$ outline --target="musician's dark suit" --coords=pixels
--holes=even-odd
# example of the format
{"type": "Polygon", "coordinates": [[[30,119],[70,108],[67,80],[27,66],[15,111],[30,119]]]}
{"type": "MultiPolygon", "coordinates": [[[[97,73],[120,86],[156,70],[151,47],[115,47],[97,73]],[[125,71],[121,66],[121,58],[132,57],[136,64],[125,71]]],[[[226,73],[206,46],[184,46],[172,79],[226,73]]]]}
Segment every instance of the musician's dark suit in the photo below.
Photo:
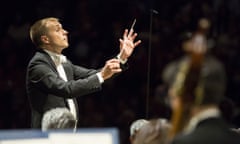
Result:
{"type": "Polygon", "coordinates": [[[52,108],[61,107],[68,107],[66,102],[66,98],[73,98],[77,107],[76,99],[74,98],[84,95],[95,92],[101,90],[101,84],[96,74],[99,70],[88,69],[78,66],[74,65],[68,60],[63,65],[68,81],[67,83],[60,77],[58,73],[55,65],[53,61],[49,55],[45,52],[43,50],[39,50],[34,56],[31,60],[28,66],[27,73],[27,90],[31,106],[32,114],[32,128],[41,128],[41,122],[43,114],[48,110],[52,108]]]}
{"type": "Polygon", "coordinates": [[[220,118],[208,118],[199,122],[197,126],[193,131],[188,134],[180,136],[178,136],[173,140],[172,144],[240,144],[240,138],[239,134],[230,130],[229,126],[220,118]]]}

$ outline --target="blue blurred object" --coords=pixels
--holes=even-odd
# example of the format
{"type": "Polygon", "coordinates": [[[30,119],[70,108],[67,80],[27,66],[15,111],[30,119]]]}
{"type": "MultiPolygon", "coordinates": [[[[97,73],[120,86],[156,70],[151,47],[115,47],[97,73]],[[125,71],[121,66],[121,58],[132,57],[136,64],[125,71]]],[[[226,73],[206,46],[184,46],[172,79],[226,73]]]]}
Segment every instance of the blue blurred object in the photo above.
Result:
{"type": "MultiPolygon", "coordinates": [[[[106,138],[110,138],[111,144],[119,144],[119,130],[116,128],[80,128],[82,129],[77,129],[76,132],[71,132],[73,131],[69,129],[61,130],[54,130],[42,132],[41,130],[28,129],[16,130],[0,130],[0,143],[4,141],[19,140],[27,140],[34,139],[49,138],[49,135],[58,134],[63,134],[61,135],[67,134],[69,137],[69,133],[70,134],[81,136],[81,134],[84,135],[91,136],[92,133],[93,137],[90,139],[94,139],[95,138],[94,135],[96,135],[100,134],[100,135],[100,137],[105,135],[101,135],[102,134],[107,134],[108,137],[104,137],[106,138]]],[[[81,143],[80,140],[79,143],[81,143]]]]}

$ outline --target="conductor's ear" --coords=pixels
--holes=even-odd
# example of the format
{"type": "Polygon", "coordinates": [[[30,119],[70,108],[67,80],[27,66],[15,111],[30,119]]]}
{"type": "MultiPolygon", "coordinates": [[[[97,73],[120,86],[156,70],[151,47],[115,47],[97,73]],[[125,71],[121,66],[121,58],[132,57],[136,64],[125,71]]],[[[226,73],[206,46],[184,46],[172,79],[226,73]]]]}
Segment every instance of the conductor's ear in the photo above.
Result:
{"type": "Polygon", "coordinates": [[[49,38],[45,35],[41,36],[41,41],[46,44],[50,43],[49,42],[49,38]]]}

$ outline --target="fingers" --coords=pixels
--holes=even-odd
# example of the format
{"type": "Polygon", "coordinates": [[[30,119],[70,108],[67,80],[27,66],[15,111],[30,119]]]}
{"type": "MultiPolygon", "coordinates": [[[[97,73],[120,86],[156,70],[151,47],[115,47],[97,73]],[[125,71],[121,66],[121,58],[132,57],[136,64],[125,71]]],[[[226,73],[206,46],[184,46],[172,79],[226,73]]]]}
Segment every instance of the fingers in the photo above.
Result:
{"type": "Polygon", "coordinates": [[[128,37],[128,39],[134,41],[138,34],[136,33],[132,34],[132,35],[128,37]]]}
{"type": "Polygon", "coordinates": [[[132,41],[134,41],[138,34],[133,32],[135,31],[132,29],[131,29],[129,33],[127,38],[132,41]]]}
{"type": "MultiPolygon", "coordinates": [[[[138,34],[136,33],[133,34],[133,30],[131,30],[129,34],[127,34],[128,30],[126,29],[124,33],[123,39],[120,38],[119,40],[120,44],[120,49],[122,45],[123,47],[124,43],[129,43],[134,41],[138,34]]],[[[141,40],[136,41],[138,42],[133,43],[134,48],[135,47],[138,46],[141,42],[141,40]]]]}
{"type": "Polygon", "coordinates": [[[121,62],[117,59],[113,59],[115,58],[109,60],[105,63],[110,63],[108,64],[113,63],[119,63],[121,62]]]}
{"type": "Polygon", "coordinates": [[[106,65],[114,72],[120,72],[121,70],[120,65],[120,61],[117,59],[112,59],[108,61],[107,60],[106,65]]]}
{"type": "Polygon", "coordinates": [[[125,29],[123,36],[123,39],[127,39],[128,37],[128,29],[125,29]]]}
{"type": "Polygon", "coordinates": [[[120,44],[120,48],[121,50],[124,44],[123,40],[121,38],[119,40],[120,44]]]}
{"type": "Polygon", "coordinates": [[[124,60],[128,58],[130,56],[131,56],[132,53],[135,47],[139,45],[141,42],[141,40],[139,40],[135,42],[134,41],[138,34],[133,32],[135,31],[132,29],[131,28],[129,32],[126,28],[123,35],[123,36],[122,40],[121,38],[119,39],[120,45],[120,55],[121,59],[125,59],[124,60]]]}
{"type": "Polygon", "coordinates": [[[130,29],[130,32],[128,34],[128,38],[132,38],[134,34],[133,35],[134,30],[132,29],[130,29]]]}
{"type": "Polygon", "coordinates": [[[123,47],[124,43],[126,43],[126,40],[124,40],[120,38],[119,40],[120,44],[120,49],[122,45],[123,47]]]}
{"type": "Polygon", "coordinates": [[[132,40],[132,41],[137,37],[137,33],[134,33],[134,30],[132,29],[131,28],[129,32],[128,29],[125,29],[123,36],[124,41],[126,39],[132,40]]]}
{"type": "Polygon", "coordinates": [[[138,40],[138,41],[134,43],[134,47],[138,46],[141,42],[141,40],[138,40]]]}
{"type": "Polygon", "coordinates": [[[101,74],[104,80],[105,80],[111,77],[116,73],[118,73],[122,71],[121,67],[120,66],[120,61],[117,59],[111,59],[107,61],[106,61],[105,65],[101,71],[101,74]]]}

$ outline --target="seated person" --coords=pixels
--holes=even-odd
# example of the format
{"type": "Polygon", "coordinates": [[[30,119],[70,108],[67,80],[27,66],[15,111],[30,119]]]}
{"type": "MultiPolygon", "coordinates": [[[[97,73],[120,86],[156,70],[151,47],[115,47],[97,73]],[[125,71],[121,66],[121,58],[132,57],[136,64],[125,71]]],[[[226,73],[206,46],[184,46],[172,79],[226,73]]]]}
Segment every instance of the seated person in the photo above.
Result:
{"type": "Polygon", "coordinates": [[[42,131],[44,131],[56,129],[76,129],[76,119],[70,111],[66,108],[55,108],[45,112],[43,116],[42,123],[42,131]]]}
{"type": "Polygon", "coordinates": [[[158,118],[160,119],[155,119],[147,120],[141,119],[133,122],[130,128],[130,138],[131,144],[165,144],[167,139],[166,138],[170,125],[166,119],[164,119],[158,118]]]}

